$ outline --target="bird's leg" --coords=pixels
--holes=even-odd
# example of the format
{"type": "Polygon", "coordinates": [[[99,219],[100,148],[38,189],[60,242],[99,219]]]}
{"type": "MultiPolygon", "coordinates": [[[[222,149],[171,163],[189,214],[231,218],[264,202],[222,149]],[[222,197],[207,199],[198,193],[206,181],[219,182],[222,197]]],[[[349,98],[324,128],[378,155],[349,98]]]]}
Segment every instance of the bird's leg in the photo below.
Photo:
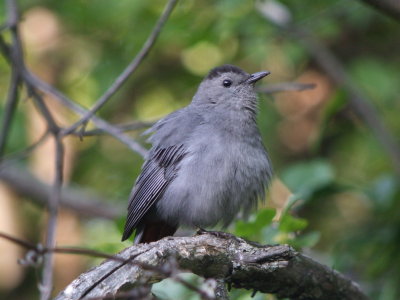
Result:
{"type": "Polygon", "coordinates": [[[197,235],[205,234],[209,232],[210,231],[208,231],[201,227],[198,227],[197,231],[196,232],[197,235]]]}

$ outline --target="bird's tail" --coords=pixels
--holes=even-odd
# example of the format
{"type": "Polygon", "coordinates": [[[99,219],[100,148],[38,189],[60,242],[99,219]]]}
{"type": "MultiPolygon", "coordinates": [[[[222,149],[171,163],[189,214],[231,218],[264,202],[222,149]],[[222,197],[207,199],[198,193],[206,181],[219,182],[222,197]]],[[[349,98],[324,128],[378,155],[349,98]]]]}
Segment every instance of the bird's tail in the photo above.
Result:
{"type": "Polygon", "coordinates": [[[144,243],[148,243],[156,241],[161,239],[167,236],[171,236],[177,231],[177,226],[173,226],[161,221],[153,222],[149,223],[141,224],[136,228],[136,234],[134,240],[134,244],[144,243]]]}

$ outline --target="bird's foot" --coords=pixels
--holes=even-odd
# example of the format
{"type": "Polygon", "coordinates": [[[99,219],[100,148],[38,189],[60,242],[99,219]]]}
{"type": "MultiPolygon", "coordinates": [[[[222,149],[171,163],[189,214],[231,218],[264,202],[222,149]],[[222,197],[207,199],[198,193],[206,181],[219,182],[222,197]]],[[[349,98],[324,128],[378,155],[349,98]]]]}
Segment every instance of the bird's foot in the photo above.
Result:
{"type": "Polygon", "coordinates": [[[197,235],[208,234],[214,235],[215,237],[220,238],[229,239],[233,239],[238,240],[238,237],[230,233],[218,231],[209,231],[204,229],[200,227],[199,228],[196,233],[197,235]]]}

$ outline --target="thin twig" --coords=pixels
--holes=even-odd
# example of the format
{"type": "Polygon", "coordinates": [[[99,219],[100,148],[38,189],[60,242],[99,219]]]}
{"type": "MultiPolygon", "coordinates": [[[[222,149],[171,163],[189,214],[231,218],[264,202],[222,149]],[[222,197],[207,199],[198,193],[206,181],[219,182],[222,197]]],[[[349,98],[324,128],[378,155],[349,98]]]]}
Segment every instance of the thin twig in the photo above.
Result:
{"type": "Polygon", "coordinates": [[[37,246],[32,243],[29,242],[15,237],[5,233],[1,232],[0,233],[0,237],[10,241],[24,248],[29,250],[33,250],[37,248],[37,246]]]}
{"type": "MultiPolygon", "coordinates": [[[[21,78],[21,74],[25,69],[25,65],[23,55],[22,45],[19,34],[17,25],[18,23],[19,17],[15,0],[7,0],[7,9],[10,28],[12,39],[12,44],[8,52],[10,56],[12,69],[17,73],[18,78],[21,78]]],[[[38,108],[42,115],[46,120],[49,128],[52,132],[57,133],[59,129],[53,117],[40,96],[31,85],[27,85],[28,90],[28,94],[33,97],[38,108]]],[[[2,39],[1,43],[2,45],[1,49],[7,52],[7,47],[4,41],[2,39]]]]}
{"type": "MultiPolygon", "coordinates": [[[[31,84],[40,90],[51,95],[58,101],[68,108],[77,113],[83,115],[88,111],[82,107],[78,104],[71,100],[58,90],[52,86],[38,78],[37,76],[31,73],[26,69],[22,75],[23,79],[30,84],[31,84]]],[[[96,116],[92,116],[91,120],[93,121],[95,125],[106,132],[110,135],[117,139],[128,147],[128,148],[146,158],[147,150],[137,142],[126,135],[120,132],[120,129],[112,125],[100,118],[96,116]]]]}
{"type": "Polygon", "coordinates": [[[316,87],[316,84],[310,83],[289,82],[288,82],[282,82],[284,83],[270,84],[272,85],[262,86],[260,87],[256,90],[262,93],[268,94],[272,94],[281,92],[294,91],[301,91],[313,89],[316,87]]]}
{"type": "MultiPolygon", "coordinates": [[[[56,135],[55,138],[55,154],[56,152],[55,161],[55,176],[52,193],[49,199],[49,217],[47,227],[46,248],[50,249],[55,247],[56,241],[56,233],[58,214],[58,210],[60,202],[61,196],[61,190],[63,178],[64,147],[60,136],[56,135]]],[[[50,299],[51,294],[53,286],[53,252],[49,252],[44,256],[43,279],[41,285],[41,300],[45,300],[50,299]]]]}
{"type": "MultiPolygon", "coordinates": [[[[46,243],[47,249],[55,246],[55,235],[62,180],[64,153],[62,142],[58,135],[59,129],[52,114],[51,113],[44,102],[43,98],[38,94],[34,87],[28,84],[27,86],[29,95],[35,100],[35,103],[46,122],[49,129],[54,136],[56,145],[56,159],[55,163],[56,167],[53,191],[49,200],[49,219],[47,227],[47,234],[46,243]]],[[[10,29],[12,37],[11,53],[12,63],[12,68],[17,74],[18,78],[25,69],[25,65],[23,56],[23,52],[17,25],[19,18],[16,2],[15,0],[7,0],[7,6],[9,22],[12,25],[10,29]]],[[[44,257],[43,279],[40,288],[42,300],[48,300],[50,297],[53,285],[53,258],[52,253],[48,253],[44,257]]]]}
{"type": "MultiPolygon", "coordinates": [[[[170,259],[165,262],[164,265],[156,266],[138,261],[133,260],[143,252],[139,252],[126,258],[117,255],[113,255],[95,250],[75,247],[43,247],[40,245],[35,245],[31,243],[2,232],[0,232],[0,237],[5,239],[29,250],[34,251],[36,256],[48,255],[56,253],[61,254],[83,255],[88,256],[108,259],[122,263],[122,264],[118,266],[118,269],[124,265],[138,266],[143,269],[159,274],[165,277],[170,278],[190,289],[196,292],[204,299],[213,300],[204,291],[187,281],[181,278],[177,274],[181,271],[174,259],[170,259]]],[[[100,283],[102,282],[96,282],[96,285],[100,283]]],[[[88,294],[89,290],[85,293],[88,294]]]]}
{"type": "MultiPolygon", "coordinates": [[[[98,195],[92,191],[87,190],[77,187],[70,187],[62,188],[60,204],[62,207],[70,210],[77,215],[93,218],[100,218],[114,220],[126,215],[126,211],[125,206],[118,204],[120,202],[115,199],[111,199],[98,195]]],[[[49,199],[52,189],[50,185],[44,183],[25,169],[16,167],[6,159],[0,166],[0,180],[4,182],[18,194],[28,199],[32,200],[34,204],[47,207],[49,199]]]]}
{"type": "MultiPolygon", "coordinates": [[[[2,157],[6,143],[10,124],[14,115],[15,109],[17,105],[18,99],[18,90],[20,79],[17,71],[12,66],[11,70],[11,74],[10,85],[8,93],[6,107],[4,113],[4,117],[2,126],[2,130],[0,134],[0,159],[2,157]]],[[[10,28],[11,30],[15,29],[17,22],[18,16],[16,12],[16,9],[12,7],[16,3],[8,3],[8,15],[7,22],[5,27],[10,28]]]]}
{"type": "Polygon", "coordinates": [[[383,13],[390,17],[391,17],[398,22],[400,22],[400,1],[398,0],[358,0],[365,3],[379,10],[383,13]]]}
{"type": "Polygon", "coordinates": [[[18,73],[14,68],[11,68],[11,73],[10,84],[7,97],[6,104],[3,115],[3,119],[1,128],[0,137],[0,161],[2,160],[6,145],[10,127],[12,122],[16,107],[17,107],[19,93],[18,92],[19,85],[20,81],[18,73]]]}
{"type": "MultiPolygon", "coordinates": [[[[54,87],[50,85],[42,80],[25,68],[22,70],[20,70],[20,75],[23,80],[26,84],[52,96],[58,101],[65,106],[74,112],[83,115],[88,111],[70,99],[54,87]]],[[[127,146],[131,150],[139,154],[143,157],[145,157],[148,151],[145,148],[125,134],[121,133],[120,129],[110,124],[97,116],[93,116],[91,120],[95,123],[95,125],[105,132],[106,132],[111,136],[115,138],[127,146]]],[[[0,36],[0,50],[8,62],[12,62],[11,59],[11,52],[9,48],[1,35],[0,36]]]]}
{"type": "Polygon", "coordinates": [[[333,52],[309,32],[307,31],[298,24],[285,23],[278,23],[273,20],[259,7],[260,13],[264,16],[266,20],[284,31],[290,36],[298,40],[311,55],[319,65],[330,77],[337,85],[342,86],[349,96],[349,102],[351,106],[370,128],[387,153],[391,160],[393,167],[397,174],[400,174],[400,147],[393,135],[381,120],[377,112],[366,95],[361,90],[348,74],[340,60],[335,56],[333,52]]]}
{"type": "Polygon", "coordinates": [[[38,94],[34,87],[30,85],[26,85],[28,89],[29,94],[31,95],[34,100],[34,103],[37,108],[40,112],[42,116],[46,121],[46,125],[47,125],[49,131],[54,135],[58,135],[60,128],[57,124],[53,116],[45,103],[43,98],[38,94]]]}
{"type": "Polygon", "coordinates": [[[126,263],[127,259],[122,258],[118,256],[90,249],[75,247],[52,247],[50,248],[39,246],[27,241],[13,236],[4,232],[0,232],[0,237],[10,241],[28,250],[36,251],[38,255],[43,255],[50,252],[54,253],[63,254],[84,255],[93,257],[109,259],[117,261],[126,263]]]}
{"type": "Polygon", "coordinates": [[[309,33],[297,27],[293,26],[289,31],[298,38],[302,40],[303,45],[313,56],[320,66],[336,83],[344,88],[350,96],[349,99],[350,104],[359,115],[372,130],[376,137],[388,154],[393,164],[395,171],[400,175],[400,148],[396,140],[393,135],[385,125],[377,112],[366,95],[361,91],[357,85],[346,72],[344,67],[337,57],[324,45],[309,33]]]}
{"type": "Polygon", "coordinates": [[[9,165],[16,161],[20,160],[27,157],[27,156],[44,142],[45,142],[50,135],[48,134],[50,134],[49,130],[46,130],[37,140],[30,145],[23,149],[6,155],[4,155],[2,162],[1,160],[0,169],[0,174],[2,170],[3,169],[7,167],[8,169],[9,165]]]}
{"type": "Polygon", "coordinates": [[[89,121],[90,118],[108,101],[115,92],[119,90],[121,86],[125,83],[128,78],[138,67],[147,55],[157,39],[162,29],[168,18],[172,12],[178,0],[169,0],[165,7],[163,12],[153,29],[151,33],[141,49],[137,55],[121,74],[118,76],[114,82],[102,96],[98,99],[93,107],[85,113],[83,117],[78,121],[69,127],[62,131],[63,135],[69,134],[77,129],[81,125],[89,121]]]}
{"type": "Polygon", "coordinates": [[[0,50],[8,63],[11,65],[12,65],[12,58],[11,51],[8,45],[5,41],[2,35],[0,33],[0,50]]]}
{"type": "MultiPolygon", "coordinates": [[[[8,92],[7,98],[6,107],[4,111],[4,116],[2,124],[2,129],[0,133],[0,160],[2,158],[6,144],[10,126],[13,118],[18,101],[18,89],[20,81],[19,75],[17,70],[13,67],[11,67],[11,71],[10,86],[8,92]]],[[[16,13],[15,3],[7,0],[7,25],[14,34],[15,33],[18,16],[17,11],[16,13]]],[[[15,55],[10,54],[12,61],[15,63],[15,55]]],[[[13,42],[15,43],[15,38],[13,33],[13,42]]],[[[15,50],[18,51],[18,49],[15,50]]]]}
{"type": "MultiPolygon", "coordinates": [[[[120,132],[132,131],[146,128],[150,127],[156,123],[154,122],[146,122],[136,121],[138,122],[133,122],[125,124],[115,124],[114,126],[120,130],[120,132]]],[[[93,136],[102,135],[106,134],[106,132],[99,128],[95,128],[97,129],[89,130],[85,130],[84,132],[80,133],[81,132],[75,134],[77,135],[82,136],[93,136]]]]}

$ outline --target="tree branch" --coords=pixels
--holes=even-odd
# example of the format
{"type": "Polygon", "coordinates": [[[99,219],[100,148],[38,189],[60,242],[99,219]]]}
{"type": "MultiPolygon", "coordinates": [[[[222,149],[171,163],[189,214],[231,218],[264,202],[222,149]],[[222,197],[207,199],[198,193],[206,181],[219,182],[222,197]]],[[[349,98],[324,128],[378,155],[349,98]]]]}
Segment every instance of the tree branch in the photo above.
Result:
{"type": "MultiPolygon", "coordinates": [[[[154,122],[147,122],[135,121],[137,122],[132,122],[124,124],[118,124],[112,125],[116,128],[121,132],[131,131],[136,130],[142,129],[150,127],[156,123],[154,122]]],[[[80,133],[76,133],[77,135],[82,136],[94,136],[106,134],[106,132],[99,128],[95,128],[97,129],[89,130],[85,130],[84,132],[80,133]]]]}
{"type": "Polygon", "coordinates": [[[84,115],[81,119],[63,131],[63,135],[69,134],[76,130],[79,126],[85,123],[95,114],[126,81],[131,74],[135,71],[147,55],[157,39],[162,29],[168,18],[172,12],[178,0],[169,0],[162,14],[157,22],[148,38],[140,51],[130,64],[126,68],[116,79],[112,85],[108,89],[96,102],[94,106],[88,111],[84,115]]]}
{"type": "MultiPolygon", "coordinates": [[[[48,207],[49,215],[47,227],[46,240],[46,248],[54,248],[56,243],[56,233],[58,213],[61,197],[61,191],[63,179],[64,159],[64,146],[60,136],[56,135],[55,138],[55,176],[53,185],[48,199],[48,207]]],[[[40,288],[41,292],[41,299],[44,300],[50,299],[51,294],[53,287],[53,267],[54,261],[53,252],[45,253],[44,260],[42,280],[40,288]]]]}
{"type": "Polygon", "coordinates": [[[383,13],[397,21],[400,22],[400,1],[396,0],[359,0],[379,10],[383,13]]]}
{"type": "Polygon", "coordinates": [[[371,129],[375,136],[387,153],[391,160],[393,167],[397,174],[400,174],[400,146],[394,136],[385,125],[380,118],[377,112],[369,99],[347,73],[344,66],[332,51],[305,29],[298,24],[293,24],[288,20],[278,22],[274,19],[261,3],[258,7],[259,12],[264,16],[267,21],[281,29],[294,39],[298,40],[314,59],[317,63],[336,84],[342,87],[349,94],[349,104],[371,129]]]}
{"type": "MultiPolygon", "coordinates": [[[[52,96],[63,105],[76,113],[83,115],[88,111],[70,99],[54,87],[40,79],[35,75],[31,73],[28,69],[25,68],[19,71],[19,75],[26,85],[39,90],[52,96]]],[[[137,142],[126,135],[122,133],[120,129],[110,124],[97,116],[93,116],[91,119],[95,125],[124,144],[131,150],[139,154],[143,157],[146,157],[147,150],[137,142]]],[[[5,58],[12,64],[11,52],[9,48],[1,35],[0,36],[0,50],[5,58]]]]}
{"type": "MultiPolygon", "coordinates": [[[[59,102],[71,110],[81,115],[83,115],[88,111],[70,99],[54,87],[43,81],[35,75],[26,70],[22,75],[25,81],[33,85],[38,89],[53,96],[59,102]]],[[[128,148],[144,157],[146,156],[147,150],[137,142],[126,135],[122,133],[120,129],[110,124],[104,120],[96,116],[92,116],[91,121],[99,128],[115,138],[127,146],[128,148]]]]}
{"type": "MultiPolygon", "coordinates": [[[[125,265],[137,266],[153,274],[157,274],[167,278],[171,278],[197,293],[204,300],[211,300],[215,299],[214,294],[222,295],[218,283],[213,279],[208,281],[213,289],[213,295],[210,296],[210,291],[204,290],[178,276],[181,271],[179,269],[176,261],[174,258],[170,258],[160,266],[154,266],[146,263],[142,263],[135,260],[138,255],[143,254],[140,252],[136,253],[127,259],[123,258],[118,255],[113,255],[85,248],[67,247],[60,247],[48,248],[41,245],[42,244],[35,245],[30,242],[0,231],[0,237],[28,250],[24,259],[19,259],[19,264],[26,266],[37,266],[45,254],[52,253],[82,255],[103,258],[121,263],[118,267],[100,278],[106,278],[114,271],[125,265]]],[[[117,296],[124,298],[143,300],[150,291],[150,283],[146,283],[143,277],[139,286],[127,292],[119,292],[117,296]]],[[[91,297],[90,300],[99,299],[109,299],[110,296],[107,295],[95,298],[91,297]]],[[[88,288],[82,298],[92,290],[95,286],[88,288]]],[[[115,300],[115,295],[110,298],[115,300]]],[[[223,300],[222,296],[217,298],[223,300]]]]}
{"type": "Polygon", "coordinates": [[[308,83],[288,82],[281,82],[283,83],[272,84],[264,86],[257,88],[257,91],[263,93],[268,94],[272,94],[281,92],[294,91],[302,91],[312,89],[314,89],[316,85],[312,83],[308,83]]]}
{"type": "MultiPolygon", "coordinates": [[[[155,243],[134,245],[120,252],[118,257],[129,260],[132,256],[134,265],[111,260],[107,260],[98,266],[78,277],[57,296],[56,300],[88,299],[108,295],[115,295],[122,286],[128,283],[135,284],[140,284],[139,279],[143,278],[147,268],[142,268],[141,264],[159,266],[172,257],[176,259],[180,268],[189,270],[196,274],[208,278],[222,279],[236,288],[252,289],[264,293],[272,293],[282,297],[288,297],[293,299],[354,300],[364,300],[368,299],[361,291],[357,285],[339,273],[303,255],[286,245],[264,246],[254,244],[227,234],[218,235],[208,233],[191,237],[183,237],[165,238],[155,243]]],[[[153,276],[148,280],[153,282],[161,280],[160,276],[153,276]]]]}
{"type": "MultiPolygon", "coordinates": [[[[49,196],[48,207],[49,215],[47,227],[46,244],[47,249],[55,247],[55,237],[61,191],[63,173],[64,149],[61,138],[59,134],[59,128],[53,116],[43,100],[32,85],[27,85],[29,95],[33,97],[34,101],[54,138],[56,147],[55,164],[55,177],[52,191],[49,196]]],[[[12,40],[10,56],[11,58],[11,65],[13,72],[16,72],[17,80],[21,77],[21,73],[25,70],[25,65],[22,47],[17,25],[19,20],[19,16],[17,7],[16,0],[7,0],[6,5],[12,40]]],[[[40,285],[41,296],[41,300],[49,300],[53,287],[53,253],[45,253],[42,277],[42,281],[40,285]]]]}
{"type": "Polygon", "coordinates": [[[12,67],[11,71],[10,86],[8,92],[5,109],[4,108],[3,118],[0,135],[0,162],[3,156],[11,124],[15,111],[18,101],[18,90],[20,81],[18,73],[12,67]]]}
{"type": "MultiPolygon", "coordinates": [[[[78,214],[85,216],[109,219],[115,219],[125,215],[125,208],[115,203],[117,201],[111,201],[100,196],[95,196],[92,192],[78,188],[68,187],[62,189],[61,194],[60,205],[63,207],[71,210],[78,214]]],[[[14,167],[8,164],[5,168],[6,161],[0,165],[0,179],[6,183],[18,194],[33,200],[36,203],[47,207],[49,197],[52,187],[40,181],[26,170],[14,167]]]]}

